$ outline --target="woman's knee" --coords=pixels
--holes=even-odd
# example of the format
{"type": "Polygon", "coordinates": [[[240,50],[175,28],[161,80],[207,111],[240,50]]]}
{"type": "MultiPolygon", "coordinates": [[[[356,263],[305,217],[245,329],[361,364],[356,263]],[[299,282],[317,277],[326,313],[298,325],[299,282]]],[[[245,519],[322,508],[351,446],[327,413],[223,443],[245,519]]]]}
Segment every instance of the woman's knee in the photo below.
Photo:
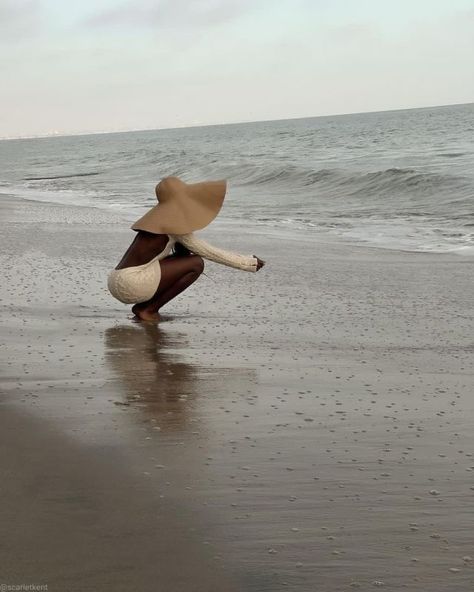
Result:
{"type": "Polygon", "coordinates": [[[193,255],[189,258],[193,260],[189,262],[192,264],[190,266],[192,271],[199,274],[199,275],[203,272],[204,268],[204,261],[202,257],[198,255],[193,255]]]}

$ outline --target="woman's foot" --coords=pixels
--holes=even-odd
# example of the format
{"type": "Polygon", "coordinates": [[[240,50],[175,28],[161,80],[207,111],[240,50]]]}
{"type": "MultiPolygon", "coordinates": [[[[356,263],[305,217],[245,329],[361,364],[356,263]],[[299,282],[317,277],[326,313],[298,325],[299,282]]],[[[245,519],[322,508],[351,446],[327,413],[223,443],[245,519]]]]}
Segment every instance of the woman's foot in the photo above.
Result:
{"type": "Polygon", "coordinates": [[[132,307],[132,311],[139,320],[144,321],[158,322],[160,320],[160,316],[158,312],[147,309],[148,308],[141,307],[137,304],[132,307]]]}

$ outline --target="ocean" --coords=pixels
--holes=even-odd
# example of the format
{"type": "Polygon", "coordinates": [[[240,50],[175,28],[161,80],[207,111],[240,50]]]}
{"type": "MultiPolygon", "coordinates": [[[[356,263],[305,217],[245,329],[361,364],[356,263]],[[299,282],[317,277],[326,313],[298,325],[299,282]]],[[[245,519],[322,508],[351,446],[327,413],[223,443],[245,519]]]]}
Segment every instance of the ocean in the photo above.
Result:
{"type": "Polygon", "coordinates": [[[474,256],[474,104],[454,106],[176,129],[8,140],[0,141],[0,192],[26,199],[94,207],[113,210],[130,223],[156,202],[154,186],[163,177],[176,174],[188,182],[222,178],[229,179],[228,192],[223,209],[213,225],[291,238],[296,236],[410,251],[453,252],[474,256]]]}

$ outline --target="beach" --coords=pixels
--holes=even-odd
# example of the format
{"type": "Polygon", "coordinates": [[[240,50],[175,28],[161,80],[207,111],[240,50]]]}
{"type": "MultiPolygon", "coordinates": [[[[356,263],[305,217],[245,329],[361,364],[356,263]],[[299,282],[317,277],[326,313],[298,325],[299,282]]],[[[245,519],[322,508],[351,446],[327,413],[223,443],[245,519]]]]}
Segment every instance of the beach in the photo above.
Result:
{"type": "Polygon", "coordinates": [[[163,308],[160,325],[134,323],[129,309],[112,298],[106,290],[106,277],[134,236],[118,214],[96,208],[36,202],[5,195],[0,202],[2,219],[1,348],[2,583],[47,585],[48,591],[275,591],[283,590],[332,592],[357,588],[420,591],[471,591],[474,586],[473,506],[474,500],[474,447],[472,258],[452,253],[410,252],[285,236],[276,229],[224,232],[221,227],[208,227],[202,235],[215,245],[264,258],[268,264],[256,275],[206,263],[204,275],[187,291],[163,308]]]}

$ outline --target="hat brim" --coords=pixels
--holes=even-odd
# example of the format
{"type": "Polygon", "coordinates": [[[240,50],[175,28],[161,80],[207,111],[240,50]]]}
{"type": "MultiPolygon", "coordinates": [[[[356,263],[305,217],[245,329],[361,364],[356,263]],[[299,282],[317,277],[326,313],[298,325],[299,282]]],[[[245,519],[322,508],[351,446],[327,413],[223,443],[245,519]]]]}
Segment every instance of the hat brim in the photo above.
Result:
{"type": "Polygon", "coordinates": [[[175,182],[162,187],[158,194],[160,202],[131,226],[132,230],[141,230],[156,234],[186,234],[203,228],[215,219],[222,207],[227,189],[227,184],[226,180],[213,181],[191,184],[187,184],[176,178],[172,178],[175,182]]]}

